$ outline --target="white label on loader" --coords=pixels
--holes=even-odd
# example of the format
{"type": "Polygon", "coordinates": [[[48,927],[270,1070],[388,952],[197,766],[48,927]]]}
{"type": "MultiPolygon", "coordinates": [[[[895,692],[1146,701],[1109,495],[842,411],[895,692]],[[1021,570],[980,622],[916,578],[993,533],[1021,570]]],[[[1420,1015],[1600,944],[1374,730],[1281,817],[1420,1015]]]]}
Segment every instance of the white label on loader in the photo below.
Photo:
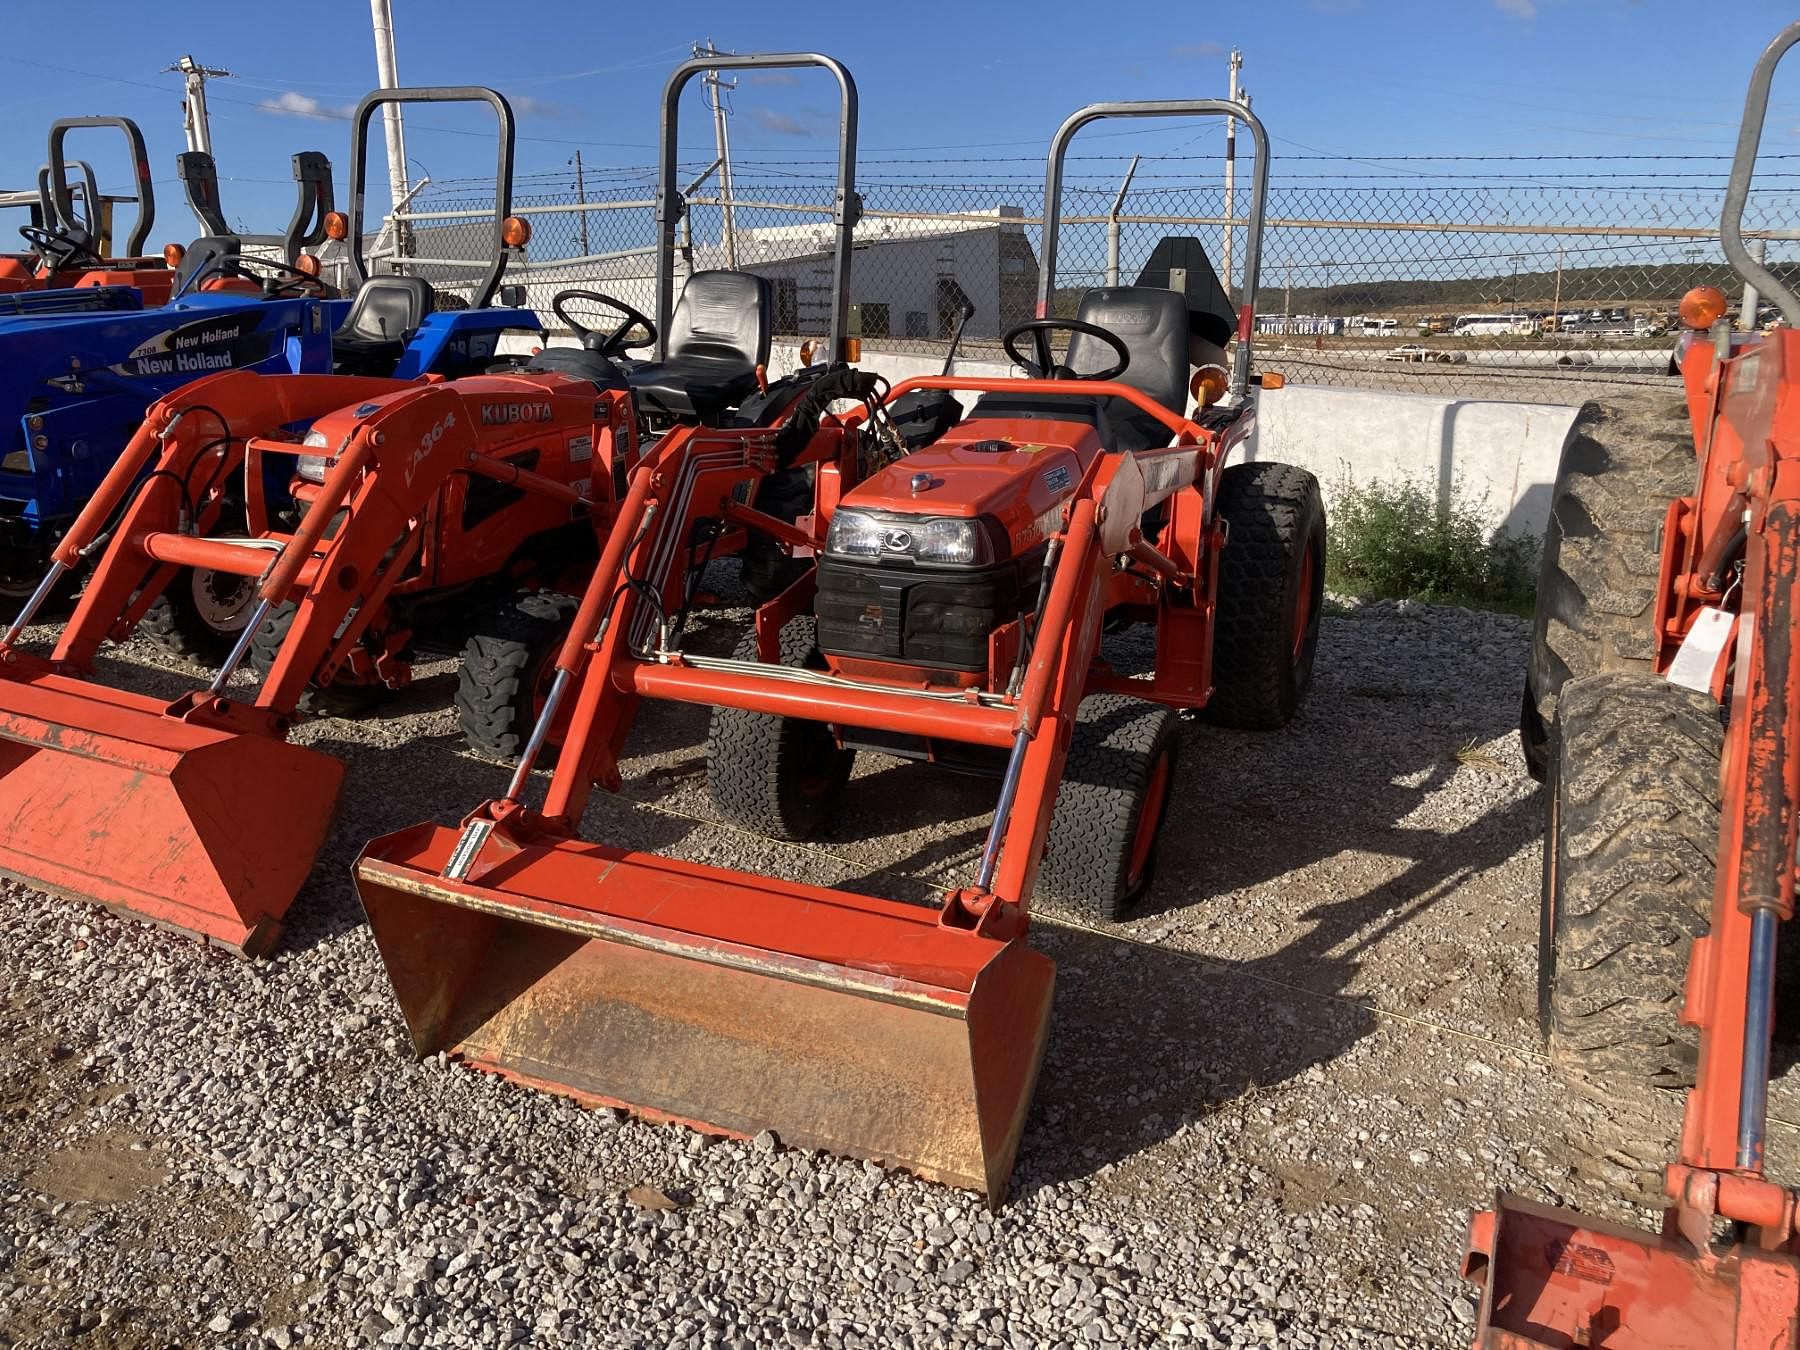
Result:
{"type": "Polygon", "coordinates": [[[1669,682],[1703,693],[1710,693],[1734,623],[1735,615],[1715,607],[1706,607],[1700,612],[1683,641],[1667,673],[1669,682]]]}
{"type": "Polygon", "coordinates": [[[494,821],[479,819],[470,822],[465,828],[442,873],[445,879],[464,880],[494,827],[494,821]]]}

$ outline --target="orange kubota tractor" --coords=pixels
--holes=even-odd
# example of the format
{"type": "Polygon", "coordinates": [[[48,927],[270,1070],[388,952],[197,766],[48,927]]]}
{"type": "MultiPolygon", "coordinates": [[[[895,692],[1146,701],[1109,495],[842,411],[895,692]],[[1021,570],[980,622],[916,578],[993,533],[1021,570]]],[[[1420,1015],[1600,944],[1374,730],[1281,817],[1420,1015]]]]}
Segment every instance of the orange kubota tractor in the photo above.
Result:
{"type": "MultiPolygon", "coordinates": [[[[357,887],[419,1054],[449,1053],[522,1082],[722,1133],[778,1132],[786,1141],[891,1163],[1002,1199],[1048,1032],[1053,965],[1028,942],[1030,897],[1044,884],[1115,909],[1143,890],[1175,774],[1177,709],[1209,708],[1238,725],[1279,726],[1306,691],[1315,647],[1323,570],[1324,512],[1311,475],[1272,463],[1225,466],[1252,426],[1250,338],[1268,161],[1264,128],[1241,104],[1212,101],[1094,104],[1064,122],[1050,154],[1038,317],[1005,339],[1031,379],[935,377],[905,381],[882,403],[836,418],[812,406],[781,435],[737,429],[672,434],[640,466],[561,656],[549,705],[504,798],[477,807],[458,828],[428,823],[371,842],[356,867],[357,887]],[[927,907],[654,856],[580,837],[592,786],[618,787],[624,741],[644,698],[715,708],[710,753],[714,797],[728,816],[788,838],[820,827],[860,745],[993,773],[1000,783],[993,824],[974,875],[927,907]],[[1100,117],[1239,117],[1256,138],[1257,173],[1237,312],[1193,241],[1164,241],[1139,284],[1087,292],[1074,319],[1051,318],[1063,154],[1075,131],[1100,117]],[[753,632],[730,660],[682,651],[675,620],[692,576],[695,534],[739,526],[774,534],[816,565],[756,613],[753,632]],[[802,464],[813,469],[814,511],[791,526],[738,505],[741,485],[802,464]],[[1129,680],[1098,659],[1103,627],[1135,620],[1156,627],[1155,671],[1129,680]],[[560,715],[568,729],[542,806],[526,801],[535,750],[560,715]],[[1048,337],[1058,329],[1076,335],[1059,361],[1048,337]],[[954,391],[980,395],[965,417],[954,391]]],[[[869,381],[850,374],[824,393],[867,393],[869,381]]]]}
{"type": "MultiPolygon", "coordinates": [[[[458,650],[485,598],[545,622],[529,633],[507,630],[529,664],[554,650],[575,606],[562,598],[585,583],[638,453],[638,391],[616,365],[644,317],[612,301],[627,317],[610,333],[593,332],[582,348],[542,351],[514,370],[453,380],[225,372],[190,384],[157,404],[54,552],[50,572],[0,642],[0,871],[57,893],[107,903],[257,955],[268,950],[330,827],[345,766],[335,758],[285,740],[302,702],[342,707],[407,683],[416,647],[458,650]],[[91,678],[98,648],[132,634],[184,568],[247,581],[255,599],[250,614],[206,689],[171,702],[104,686],[91,678]],[[64,574],[98,553],[98,563],[48,661],[17,647],[25,628],[64,574]],[[255,695],[239,699],[230,680],[246,661],[261,678],[255,695]],[[228,538],[210,536],[228,508],[239,522],[228,538]]],[[[635,372],[708,418],[724,417],[728,398],[750,424],[778,422],[828,370],[823,366],[761,389],[757,355],[713,343],[698,371],[682,365],[683,349],[635,372]]],[[[464,716],[477,748],[508,753],[543,695],[530,670],[464,716]]],[[[704,277],[701,273],[673,306],[672,281],[661,297],[678,333],[691,331],[704,277]]],[[[356,116],[361,139],[378,104],[414,91],[371,94],[356,116]]],[[[510,140],[511,118],[500,95],[480,90],[510,140]]],[[[741,547],[742,534],[706,540],[707,557],[741,547]]],[[[485,300],[501,273],[498,257],[480,295],[485,300]]],[[[841,267],[848,268],[848,221],[843,223],[841,267]]]]}
{"type": "Polygon", "coordinates": [[[1769,45],[1754,69],[1720,228],[1724,250],[1748,288],[1776,300],[1788,325],[1765,335],[1732,331],[1721,292],[1699,287],[1682,300],[1685,407],[1661,420],[1641,412],[1591,416],[1558,475],[1522,735],[1547,780],[1542,1001],[1552,1060],[1621,1099],[1691,1084],[1678,1148],[1662,1179],[1663,1223],[1656,1234],[1502,1196],[1472,1222],[1464,1274],[1482,1287],[1477,1347],[1619,1350],[1764,1350],[1800,1346],[1800,1243],[1795,1193],[1764,1173],[1779,924],[1793,916],[1800,778],[1800,666],[1794,658],[1800,579],[1800,298],[1744,247],[1742,218],[1776,64],[1800,38],[1798,22],[1769,45]],[[1654,589],[1639,579],[1661,542],[1654,589]]]}

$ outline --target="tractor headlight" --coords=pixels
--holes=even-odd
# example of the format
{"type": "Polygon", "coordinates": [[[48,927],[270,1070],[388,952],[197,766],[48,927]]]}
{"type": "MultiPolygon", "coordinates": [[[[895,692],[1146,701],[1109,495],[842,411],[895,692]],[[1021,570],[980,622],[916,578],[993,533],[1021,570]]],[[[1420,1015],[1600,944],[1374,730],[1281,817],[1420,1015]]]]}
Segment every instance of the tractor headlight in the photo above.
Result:
{"type": "Polygon", "coordinates": [[[901,515],[882,515],[841,508],[833,516],[826,543],[827,555],[851,558],[907,558],[921,563],[943,565],[979,565],[992,561],[992,552],[988,533],[979,519],[946,517],[917,517],[901,515]]]}
{"type": "MultiPolygon", "coordinates": [[[[327,469],[327,458],[323,455],[299,455],[295,472],[302,481],[323,486],[327,469]]],[[[308,432],[303,441],[303,447],[323,450],[329,448],[329,441],[322,431],[313,430],[308,432]]]]}
{"type": "Polygon", "coordinates": [[[826,550],[829,554],[850,557],[876,557],[882,552],[881,542],[884,531],[880,522],[867,513],[839,508],[834,514],[828,532],[826,550]]]}

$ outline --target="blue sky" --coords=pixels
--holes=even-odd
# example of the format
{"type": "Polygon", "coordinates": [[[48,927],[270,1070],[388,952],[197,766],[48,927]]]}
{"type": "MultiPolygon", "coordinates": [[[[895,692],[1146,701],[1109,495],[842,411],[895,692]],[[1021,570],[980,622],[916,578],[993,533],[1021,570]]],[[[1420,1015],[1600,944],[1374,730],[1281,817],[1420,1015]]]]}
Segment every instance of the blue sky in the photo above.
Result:
{"type": "MultiPolygon", "coordinates": [[[[578,147],[591,170],[650,162],[661,82],[697,38],[739,51],[820,48],[846,61],[861,86],[866,171],[886,158],[1040,158],[1051,129],[1076,105],[1098,99],[1222,95],[1230,47],[1245,51],[1244,80],[1282,155],[1559,154],[1728,154],[1754,56],[1795,9],[1775,0],[1731,0],[1703,20],[1691,0],[1257,0],[1253,3],[1039,3],[775,4],[603,4],[562,0],[394,0],[403,83],[487,83],[509,94],[520,112],[519,171],[560,171],[578,147]]],[[[13,131],[0,148],[0,187],[32,182],[52,117],[103,113],[131,115],[144,127],[160,188],[158,240],[185,236],[193,226],[172,173],[182,143],[179,76],[159,72],[186,51],[237,76],[210,85],[213,133],[228,215],[250,230],[276,230],[289,210],[287,155],[304,147],[327,151],[342,181],[348,166],[346,111],[376,78],[364,0],[315,0],[303,7],[250,0],[229,6],[229,22],[183,25],[190,6],[86,0],[80,31],[129,34],[129,41],[10,45],[0,57],[0,113],[13,131]]],[[[821,158],[830,152],[832,96],[824,77],[745,80],[732,97],[734,148],[745,163],[821,158]]],[[[408,135],[414,170],[442,180],[487,169],[492,151],[467,131],[481,126],[476,114],[431,110],[408,135]]],[[[1800,56],[1793,77],[1778,81],[1767,149],[1792,149],[1800,119],[1800,56]]],[[[684,143],[709,160],[710,131],[694,85],[684,119],[684,143]]],[[[1152,153],[1196,140],[1195,128],[1163,127],[1128,145],[1152,153]]],[[[121,179],[122,155],[93,152],[109,187],[121,179]]],[[[1218,143],[1207,129],[1191,151],[1218,143]]]]}

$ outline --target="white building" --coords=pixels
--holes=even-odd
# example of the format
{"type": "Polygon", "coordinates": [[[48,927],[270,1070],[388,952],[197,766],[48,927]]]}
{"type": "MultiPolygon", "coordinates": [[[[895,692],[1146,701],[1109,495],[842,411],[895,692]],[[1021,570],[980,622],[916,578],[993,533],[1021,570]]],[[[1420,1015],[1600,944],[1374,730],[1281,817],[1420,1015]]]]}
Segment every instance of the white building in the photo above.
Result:
{"type": "MultiPolygon", "coordinates": [[[[965,301],[976,308],[964,332],[970,338],[994,338],[1034,314],[1039,264],[1016,207],[1005,206],[952,219],[869,216],[857,227],[851,269],[851,333],[871,340],[947,338],[965,301]]],[[[832,231],[828,220],[736,229],[735,248],[737,267],[768,278],[774,287],[773,329],[777,337],[823,337],[828,329],[831,299],[832,231]]],[[[506,283],[526,286],[525,305],[550,318],[552,297],[563,289],[584,288],[608,294],[654,316],[657,251],[650,247],[571,260],[533,259],[528,245],[525,265],[508,268],[506,283]]],[[[460,226],[413,230],[414,256],[426,263],[418,271],[451,290],[469,269],[430,265],[431,258],[470,260],[476,231],[460,226]]],[[[703,242],[677,251],[677,286],[689,271],[726,268],[729,258],[722,242],[703,242]]]]}

